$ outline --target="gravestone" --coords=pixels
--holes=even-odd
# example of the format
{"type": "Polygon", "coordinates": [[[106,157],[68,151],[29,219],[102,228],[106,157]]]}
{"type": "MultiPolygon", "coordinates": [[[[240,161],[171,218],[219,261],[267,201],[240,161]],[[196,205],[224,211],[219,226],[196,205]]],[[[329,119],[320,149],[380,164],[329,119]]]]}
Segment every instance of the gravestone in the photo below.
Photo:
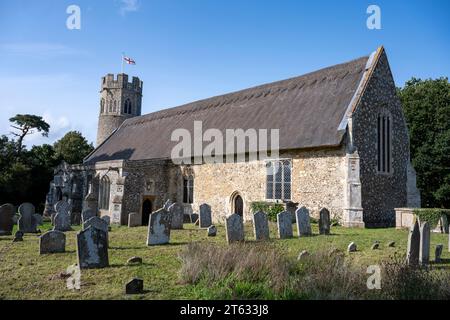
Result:
{"type": "Polygon", "coordinates": [[[263,212],[259,211],[253,215],[253,228],[254,232],[255,240],[269,240],[269,227],[267,215],[263,212]]]}
{"type": "Polygon", "coordinates": [[[293,237],[292,218],[290,213],[286,211],[277,214],[277,218],[278,236],[281,239],[291,238],[293,237]]]}
{"type": "Polygon", "coordinates": [[[226,239],[229,244],[233,242],[242,241],[244,240],[244,228],[242,218],[239,214],[233,214],[225,218],[226,239]]]}
{"type": "Polygon", "coordinates": [[[11,204],[5,204],[1,206],[0,207],[0,236],[7,235],[11,235],[12,233],[14,222],[13,223],[13,218],[15,214],[15,207],[11,204]]]}
{"type": "Polygon", "coordinates": [[[29,203],[24,203],[19,206],[19,207],[18,211],[20,216],[18,220],[18,229],[24,233],[36,233],[38,232],[37,227],[37,223],[35,215],[34,217],[35,212],[35,208],[33,204],[29,203]]]}
{"type": "Polygon", "coordinates": [[[442,227],[442,233],[449,234],[449,223],[448,218],[446,214],[443,214],[440,219],[440,223],[442,227]]]}
{"type": "Polygon", "coordinates": [[[33,217],[34,215],[34,219],[37,226],[42,226],[43,224],[43,216],[40,214],[34,214],[33,217]]]}
{"type": "Polygon", "coordinates": [[[425,222],[421,224],[420,229],[420,238],[419,259],[419,263],[423,265],[427,264],[429,263],[430,251],[430,226],[428,222],[425,222]]]}
{"type": "Polygon", "coordinates": [[[297,258],[298,261],[303,260],[311,255],[309,253],[307,250],[304,250],[300,252],[297,258]]]}
{"type": "Polygon", "coordinates": [[[170,207],[173,203],[172,200],[169,199],[164,203],[163,208],[164,210],[168,211],[170,207]]]}
{"type": "Polygon", "coordinates": [[[380,245],[379,241],[376,241],[372,244],[371,249],[374,250],[378,250],[380,245]]]}
{"type": "Polygon", "coordinates": [[[102,216],[101,219],[109,226],[111,222],[111,220],[110,216],[104,215],[106,216],[102,216]]]}
{"type": "Polygon", "coordinates": [[[435,263],[440,263],[442,262],[441,257],[443,250],[443,246],[442,244],[438,244],[437,246],[436,244],[435,253],[435,263]]]}
{"type": "Polygon", "coordinates": [[[295,213],[297,227],[298,237],[306,236],[310,236],[312,233],[311,229],[309,212],[307,208],[303,206],[302,207],[296,210],[295,213]]]}
{"type": "Polygon", "coordinates": [[[160,209],[150,214],[148,229],[147,245],[156,245],[165,244],[169,243],[170,239],[171,219],[169,212],[164,209],[160,209]]]}
{"type": "Polygon", "coordinates": [[[97,268],[103,268],[109,266],[108,251],[108,245],[107,234],[105,231],[98,229],[94,227],[88,227],[87,229],[80,231],[77,235],[77,247],[78,265],[80,269],[97,268]]]}
{"type": "Polygon", "coordinates": [[[197,213],[192,213],[190,216],[190,222],[195,224],[195,222],[199,220],[199,214],[197,213]]]}
{"type": "Polygon", "coordinates": [[[135,256],[127,260],[127,264],[129,265],[142,264],[143,261],[141,257],[139,257],[135,256]]]}
{"type": "Polygon", "coordinates": [[[211,226],[207,228],[207,234],[209,237],[213,237],[217,235],[217,229],[215,225],[211,225],[211,226]]]}
{"type": "Polygon", "coordinates": [[[352,252],[356,252],[357,250],[357,245],[353,242],[351,242],[348,246],[347,250],[349,253],[352,252]]]}
{"type": "Polygon", "coordinates": [[[23,239],[24,233],[22,231],[18,230],[17,232],[16,230],[14,237],[13,242],[18,242],[23,241],[23,239]]]}
{"type": "Polygon", "coordinates": [[[64,233],[60,231],[54,230],[53,231],[49,231],[40,236],[39,240],[40,250],[40,254],[55,253],[61,253],[65,252],[66,237],[64,233]]]}
{"type": "Polygon", "coordinates": [[[84,210],[83,209],[81,216],[81,223],[83,224],[88,220],[93,217],[97,216],[93,210],[89,208],[84,210]]]}
{"type": "Polygon", "coordinates": [[[323,208],[320,210],[319,217],[319,232],[320,234],[329,235],[330,233],[330,222],[331,224],[330,214],[328,210],[329,209],[323,208]]]}
{"type": "Polygon", "coordinates": [[[81,223],[81,212],[72,212],[71,215],[71,224],[74,225],[80,225],[81,223]]]}
{"type": "Polygon", "coordinates": [[[414,224],[410,229],[408,237],[407,252],[407,263],[410,265],[418,265],[419,261],[420,241],[420,233],[418,221],[416,220],[414,224]]]}
{"type": "Polygon", "coordinates": [[[395,241],[391,241],[388,243],[388,247],[395,247],[396,242],[395,241]]]}
{"type": "Polygon", "coordinates": [[[59,201],[55,206],[56,209],[57,207],[57,212],[54,218],[53,225],[54,223],[54,230],[62,231],[63,232],[72,230],[71,225],[71,220],[70,211],[71,207],[70,204],[64,201],[59,201]]]}
{"type": "Polygon", "coordinates": [[[143,280],[138,278],[133,278],[133,279],[129,281],[126,285],[125,290],[126,294],[139,294],[143,293],[143,280]]]}
{"type": "Polygon", "coordinates": [[[171,215],[171,228],[174,229],[183,229],[183,219],[184,211],[183,207],[180,203],[176,202],[171,205],[168,210],[170,215],[171,215]]]}
{"type": "Polygon", "coordinates": [[[105,220],[96,216],[95,216],[86,221],[83,225],[83,228],[84,230],[90,227],[93,227],[101,230],[108,234],[108,226],[105,220]]]}
{"type": "Polygon", "coordinates": [[[205,228],[209,227],[212,223],[211,208],[211,206],[205,203],[204,203],[200,205],[199,223],[199,227],[201,228],[205,228]]]}
{"type": "Polygon", "coordinates": [[[128,226],[129,228],[141,226],[141,218],[139,214],[134,212],[130,213],[129,212],[128,219],[128,226]]]}

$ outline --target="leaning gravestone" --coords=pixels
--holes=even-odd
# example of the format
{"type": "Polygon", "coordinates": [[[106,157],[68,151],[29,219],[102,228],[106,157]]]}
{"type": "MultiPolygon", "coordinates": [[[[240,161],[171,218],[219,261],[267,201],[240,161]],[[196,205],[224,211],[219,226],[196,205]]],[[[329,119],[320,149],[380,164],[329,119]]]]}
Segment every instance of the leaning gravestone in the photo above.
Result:
{"type": "Polygon", "coordinates": [[[34,217],[35,212],[35,208],[33,204],[29,203],[22,203],[24,204],[20,205],[18,210],[20,216],[18,222],[18,229],[24,233],[36,233],[38,232],[37,227],[37,223],[35,215],[34,217]]]}
{"type": "Polygon", "coordinates": [[[97,268],[103,268],[109,266],[108,251],[108,245],[107,234],[102,230],[98,229],[94,227],[90,227],[86,229],[81,231],[77,235],[77,247],[78,265],[80,269],[97,268]]]}
{"type": "Polygon", "coordinates": [[[408,237],[407,252],[407,263],[410,265],[418,265],[419,261],[420,241],[420,233],[418,221],[416,220],[414,224],[410,229],[408,237]]]}
{"type": "Polygon", "coordinates": [[[205,203],[204,203],[200,205],[199,223],[199,227],[201,228],[205,228],[209,227],[212,223],[211,208],[211,206],[205,203]]]}
{"type": "Polygon", "coordinates": [[[258,212],[253,215],[253,227],[255,238],[255,240],[269,240],[269,228],[267,215],[263,212],[258,212]]]}
{"type": "Polygon", "coordinates": [[[435,263],[440,263],[442,262],[441,257],[443,250],[443,246],[442,244],[438,244],[437,246],[436,244],[435,253],[435,263]]]}
{"type": "Polygon", "coordinates": [[[420,229],[420,240],[419,259],[419,263],[423,265],[427,264],[429,263],[430,251],[430,225],[427,223],[429,222],[425,222],[421,224],[420,229]]]}
{"type": "Polygon", "coordinates": [[[125,289],[125,293],[128,294],[139,294],[143,293],[143,280],[138,278],[133,278],[126,284],[125,289]]]}
{"type": "Polygon", "coordinates": [[[282,212],[277,214],[277,218],[278,236],[281,239],[292,238],[293,234],[292,221],[292,216],[289,212],[285,211],[282,212]]]}
{"type": "Polygon", "coordinates": [[[60,231],[54,230],[53,231],[49,231],[40,236],[39,240],[40,250],[40,254],[55,253],[61,253],[65,252],[66,237],[64,233],[60,231]]]}
{"type": "Polygon", "coordinates": [[[171,216],[171,228],[174,229],[183,229],[183,219],[184,211],[183,207],[180,203],[176,202],[171,205],[168,210],[171,216]]]}
{"type": "Polygon", "coordinates": [[[171,221],[171,217],[168,211],[163,208],[151,213],[149,219],[148,232],[147,245],[156,245],[165,244],[169,243],[170,237],[171,221]]]}
{"type": "Polygon", "coordinates": [[[103,231],[107,234],[108,234],[108,225],[105,220],[96,216],[95,216],[86,221],[83,225],[83,230],[88,229],[86,228],[93,227],[99,229],[103,231]]]}
{"type": "Polygon", "coordinates": [[[128,226],[129,228],[141,226],[141,219],[139,214],[134,212],[130,212],[128,216],[128,226]]]}
{"type": "Polygon", "coordinates": [[[295,213],[297,227],[298,237],[306,236],[310,236],[312,233],[311,229],[309,212],[307,208],[303,206],[302,207],[296,210],[295,213]]]}
{"type": "Polygon", "coordinates": [[[11,204],[5,204],[0,207],[0,236],[7,235],[11,235],[12,233],[14,222],[13,223],[13,218],[15,214],[15,209],[13,205],[11,204]]]}
{"type": "Polygon", "coordinates": [[[323,208],[320,210],[319,217],[319,232],[320,234],[329,235],[330,233],[330,223],[331,223],[329,210],[325,208],[323,208]]]}
{"type": "Polygon", "coordinates": [[[211,225],[211,226],[207,228],[207,233],[208,237],[215,237],[217,234],[217,227],[215,225],[211,225]]]}
{"type": "Polygon", "coordinates": [[[70,216],[70,214],[72,209],[72,205],[68,202],[64,200],[59,200],[54,206],[56,213],[61,212],[61,211],[69,213],[70,216]]]}
{"type": "Polygon", "coordinates": [[[164,203],[163,208],[164,210],[168,211],[170,207],[173,203],[172,200],[169,199],[164,203]]]}
{"type": "Polygon", "coordinates": [[[91,209],[89,208],[84,210],[83,209],[81,216],[81,220],[82,224],[91,218],[96,216],[95,212],[91,209]]]}
{"type": "Polygon", "coordinates": [[[229,244],[233,242],[242,241],[244,240],[244,228],[242,218],[240,215],[236,214],[231,214],[233,215],[228,216],[225,221],[226,237],[227,241],[229,244]]]}

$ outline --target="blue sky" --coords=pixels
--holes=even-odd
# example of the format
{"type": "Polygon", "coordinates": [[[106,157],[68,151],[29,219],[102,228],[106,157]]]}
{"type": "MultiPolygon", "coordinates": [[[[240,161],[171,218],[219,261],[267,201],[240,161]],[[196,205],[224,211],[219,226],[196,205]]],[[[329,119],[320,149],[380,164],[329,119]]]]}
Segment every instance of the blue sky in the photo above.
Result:
{"type": "Polygon", "coordinates": [[[450,75],[450,1],[379,1],[349,0],[345,1],[191,0],[168,1],[138,0],[60,0],[46,1],[0,0],[0,91],[1,101],[0,134],[9,133],[9,118],[18,113],[29,113],[41,115],[52,125],[49,139],[34,135],[26,141],[27,145],[53,142],[69,130],[79,130],[91,141],[95,141],[99,103],[100,78],[107,73],[119,73],[121,66],[121,53],[125,52],[137,62],[137,66],[126,66],[125,72],[140,77],[144,82],[143,114],[200,99],[294,76],[369,54],[380,45],[385,45],[397,85],[401,87],[410,77],[433,78],[450,75]],[[367,8],[371,3],[381,7],[381,30],[369,30],[366,26],[367,8]],[[81,30],[66,29],[67,7],[72,4],[78,5],[81,10],[81,30]]]}

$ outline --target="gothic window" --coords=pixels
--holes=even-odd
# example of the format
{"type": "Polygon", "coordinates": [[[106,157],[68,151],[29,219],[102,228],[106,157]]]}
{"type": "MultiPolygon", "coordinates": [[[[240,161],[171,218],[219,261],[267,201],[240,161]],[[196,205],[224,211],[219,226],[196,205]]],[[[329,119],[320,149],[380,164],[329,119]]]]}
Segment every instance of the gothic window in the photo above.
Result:
{"type": "Polygon", "coordinates": [[[110,190],[110,182],[108,177],[104,176],[101,180],[100,182],[99,197],[99,209],[109,210],[110,190]]]}
{"type": "Polygon", "coordinates": [[[101,113],[104,113],[105,102],[106,101],[102,98],[100,102],[101,108],[101,113]]]}
{"type": "Polygon", "coordinates": [[[392,158],[391,154],[392,142],[392,123],[390,115],[385,113],[380,113],[377,118],[377,171],[380,173],[391,173],[391,168],[392,158]]]}
{"type": "Polygon", "coordinates": [[[183,182],[183,202],[186,203],[192,204],[193,202],[193,198],[194,184],[193,186],[194,181],[193,176],[187,176],[189,177],[184,177],[183,182]]]}
{"type": "Polygon", "coordinates": [[[266,198],[276,200],[291,200],[291,160],[280,160],[278,161],[273,161],[267,162],[266,167],[266,198]]]}
{"type": "Polygon", "coordinates": [[[111,101],[108,101],[108,111],[111,112],[112,112],[112,105],[111,101]]]}
{"type": "Polygon", "coordinates": [[[114,100],[113,112],[116,112],[117,110],[117,102],[118,101],[114,100]]]}

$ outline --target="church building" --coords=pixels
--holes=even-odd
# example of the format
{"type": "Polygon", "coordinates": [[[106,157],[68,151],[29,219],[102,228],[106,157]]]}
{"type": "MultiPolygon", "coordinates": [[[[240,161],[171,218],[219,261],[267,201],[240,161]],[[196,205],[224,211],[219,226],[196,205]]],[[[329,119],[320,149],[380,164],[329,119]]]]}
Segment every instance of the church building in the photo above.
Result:
{"type": "MultiPolygon", "coordinates": [[[[306,206],[314,217],[323,206],[346,227],[382,227],[395,225],[395,207],[420,207],[420,195],[415,184],[415,172],[410,163],[408,131],[385,50],[381,47],[370,55],[300,76],[210,98],[147,114],[141,116],[143,84],[139,78],[133,77],[130,83],[127,74],[109,75],[102,78],[99,111],[97,146],[80,165],[63,164],[55,170],[55,177],[50,186],[46,209],[50,214],[57,200],[66,199],[73,205],[72,213],[88,208],[94,209],[100,216],[109,215],[113,223],[127,224],[129,213],[137,213],[143,225],[147,224],[151,212],[161,208],[167,200],[182,203],[186,213],[198,212],[199,204],[208,203],[211,207],[214,222],[221,222],[228,214],[239,213],[246,221],[251,220],[253,202],[278,202],[291,211],[300,206],[306,206]],[[232,155],[235,161],[174,161],[173,151],[179,142],[173,140],[173,134],[178,128],[195,136],[195,123],[201,123],[203,133],[212,128],[226,136],[226,130],[278,130],[277,157],[251,158],[249,148],[232,155]]],[[[225,153],[217,152],[215,157],[225,157],[225,153]]]]}

